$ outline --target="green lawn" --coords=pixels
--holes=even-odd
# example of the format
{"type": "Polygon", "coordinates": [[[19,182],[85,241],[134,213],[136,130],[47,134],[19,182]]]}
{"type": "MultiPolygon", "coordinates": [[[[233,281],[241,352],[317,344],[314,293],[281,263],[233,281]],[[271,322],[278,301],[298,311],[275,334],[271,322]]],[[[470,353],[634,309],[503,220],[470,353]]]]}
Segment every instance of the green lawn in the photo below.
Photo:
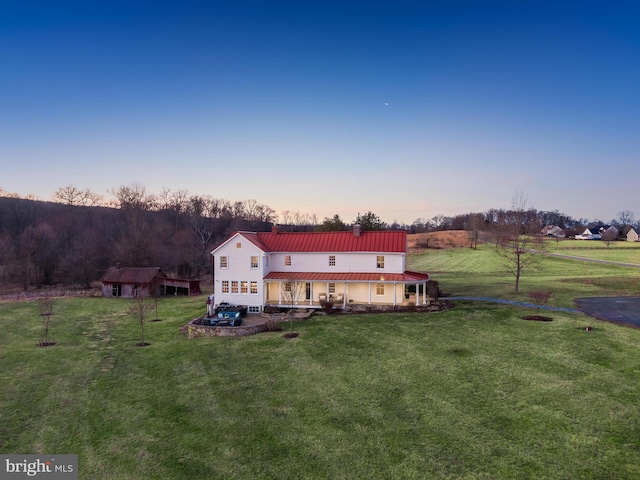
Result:
{"type": "MultiPolygon", "coordinates": [[[[301,336],[289,341],[278,332],[240,338],[187,339],[179,330],[191,318],[204,313],[204,297],[163,299],[160,304],[160,322],[147,324],[145,336],[151,346],[138,348],[139,326],[125,314],[126,300],[92,298],[55,300],[52,330],[57,346],[39,348],[40,321],[37,302],[0,302],[0,453],[78,453],[81,479],[266,479],[583,478],[640,478],[640,330],[600,322],[581,314],[553,313],[553,323],[531,322],[520,318],[527,310],[500,305],[463,302],[450,311],[428,314],[389,314],[313,317],[294,326],[301,336]],[[585,325],[595,325],[593,332],[585,332],[585,325]]],[[[445,289],[483,283],[485,289],[499,293],[509,288],[487,250],[464,249],[412,258],[413,266],[425,264],[445,289]]],[[[574,266],[550,260],[526,283],[529,288],[537,277],[565,287],[562,302],[572,289],[598,293],[623,287],[588,285],[583,278],[571,279],[574,266]]],[[[623,275],[599,266],[590,278],[606,281],[623,275]]]]}
{"type": "MultiPolygon", "coordinates": [[[[504,261],[495,251],[495,247],[488,245],[482,245],[476,250],[466,248],[443,250],[428,250],[419,255],[409,255],[407,263],[409,269],[429,272],[434,280],[439,281],[442,292],[452,295],[483,296],[527,301],[527,291],[545,289],[554,292],[550,304],[565,307],[575,307],[574,298],[595,296],[640,295],[640,268],[622,267],[577,260],[564,259],[550,256],[541,256],[538,264],[524,271],[520,283],[520,294],[516,295],[514,291],[515,278],[506,273],[504,261]]],[[[640,250],[634,251],[620,250],[621,255],[617,256],[613,255],[609,260],[633,262],[640,265],[640,250]]],[[[568,250],[561,253],[593,258],[599,258],[595,253],[603,251],[593,250],[584,251],[568,250]]]]}
{"type": "Polygon", "coordinates": [[[603,241],[591,241],[569,240],[558,241],[548,240],[545,245],[549,252],[596,259],[630,263],[640,264],[640,242],[626,242],[622,241],[610,242],[608,247],[603,241]]]}

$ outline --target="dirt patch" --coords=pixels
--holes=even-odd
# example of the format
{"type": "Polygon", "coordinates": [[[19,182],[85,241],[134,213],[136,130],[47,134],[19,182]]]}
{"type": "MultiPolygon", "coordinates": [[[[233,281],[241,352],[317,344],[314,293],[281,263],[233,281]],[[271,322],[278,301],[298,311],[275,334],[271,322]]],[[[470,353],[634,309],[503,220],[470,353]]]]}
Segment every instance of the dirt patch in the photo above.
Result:
{"type": "Polygon", "coordinates": [[[579,309],[585,313],[600,320],[612,322],[636,327],[640,327],[640,296],[634,296],[632,297],[600,297],[575,299],[575,302],[579,309]]]}
{"type": "Polygon", "coordinates": [[[467,247],[471,244],[466,231],[454,230],[449,231],[443,231],[413,234],[408,234],[408,247],[410,253],[418,253],[428,249],[443,249],[467,247]]]}
{"type": "Polygon", "coordinates": [[[536,321],[547,322],[551,322],[553,319],[550,317],[539,315],[527,315],[527,316],[520,317],[525,320],[536,321]]]}

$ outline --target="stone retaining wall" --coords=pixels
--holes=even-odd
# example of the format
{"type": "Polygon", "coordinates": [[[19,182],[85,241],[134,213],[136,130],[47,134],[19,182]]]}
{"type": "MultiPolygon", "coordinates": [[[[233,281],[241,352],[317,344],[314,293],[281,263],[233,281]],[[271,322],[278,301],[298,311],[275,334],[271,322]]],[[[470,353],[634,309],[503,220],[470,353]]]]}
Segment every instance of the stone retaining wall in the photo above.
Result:
{"type": "Polygon", "coordinates": [[[234,327],[224,326],[206,326],[201,324],[203,316],[190,321],[187,327],[188,338],[192,338],[218,336],[244,336],[251,335],[267,331],[268,329],[266,324],[260,324],[234,327]]]}

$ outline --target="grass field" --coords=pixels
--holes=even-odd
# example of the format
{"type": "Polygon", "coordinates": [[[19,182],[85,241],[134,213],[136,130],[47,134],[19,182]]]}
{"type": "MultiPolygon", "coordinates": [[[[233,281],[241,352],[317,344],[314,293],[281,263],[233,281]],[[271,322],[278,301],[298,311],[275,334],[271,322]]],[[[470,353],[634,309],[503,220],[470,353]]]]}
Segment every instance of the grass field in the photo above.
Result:
{"type": "Polygon", "coordinates": [[[603,241],[565,240],[559,241],[549,240],[544,243],[549,252],[596,259],[640,264],[640,242],[625,242],[624,241],[610,242],[609,247],[603,241]]]}
{"type": "MultiPolygon", "coordinates": [[[[484,296],[527,301],[526,293],[531,290],[542,289],[552,290],[553,294],[550,304],[565,307],[575,307],[573,299],[581,297],[627,295],[640,295],[640,268],[622,267],[577,260],[573,260],[541,255],[538,264],[524,271],[520,283],[520,294],[514,294],[515,278],[507,274],[503,260],[495,252],[495,247],[485,244],[474,250],[468,248],[429,250],[408,257],[407,264],[410,269],[429,272],[435,280],[439,281],[441,289],[447,294],[456,295],[484,296]]],[[[608,260],[634,263],[640,265],[640,250],[619,250],[618,253],[610,252],[608,260]]],[[[602,250],[569,250],[555,252],[550,248],[551,252],[591,258],[603,258],[602,250]]],[[[572,241],[582,245],[587,241],[572,241]]]]}
{"type": "MultiPolygon", "coordinates": [[[[179,329],[204,311],[204,297],[163,299],[160,304],[160,322],[147,324],[145,339],[152,345],[138,348],[139,326],[125,314],[127,301],[101,298],[57,299],[54,306],[53,347],[37,348],[41,328],[37,302],[0,302],[0,453],[78,453],[81,479],[211,479],[502,478],[640,478],[640,330],[599,322],[581,314],[553,313],[554,322],[528,322],[520,318],[526,310],[500,305],[463,302],[450,311],[428,314],[388,314],[315,317],[294,326],[300,337],[289,341],[277,332],[239,338],[188,339],[179,329]],[[592,333],[584,331],[587,324],[596,325],[592,333]]],[[[470,288],[509,297],[512,280],[502,275],[489,249],[426,252],[409,260],[413,269],[425,265],[446,291],[470,288]]],[[[569,260],[545,259],[535,274],[523,277],[523,289],[549,282],[555,292],[552,302],[569,303],[569,297],[625,291],[626,270],[594,264],[587,273],[569,260]]]]}

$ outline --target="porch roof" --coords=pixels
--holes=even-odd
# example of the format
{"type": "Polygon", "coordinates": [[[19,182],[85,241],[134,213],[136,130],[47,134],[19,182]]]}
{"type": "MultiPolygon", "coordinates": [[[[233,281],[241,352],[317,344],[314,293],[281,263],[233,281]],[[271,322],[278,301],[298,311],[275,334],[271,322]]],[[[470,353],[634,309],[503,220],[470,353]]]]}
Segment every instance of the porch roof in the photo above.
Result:
{"type": "Polygon", "coordinates": [[[264,280],[291,281],[315,281],[338,282],[363,282],[386,283],[417,283],[429,280],[429,275],[425,273],[406,271],[402,274],[392,273],[339,273],[317,272],[271,272],[264,277],[264,280]]]}

